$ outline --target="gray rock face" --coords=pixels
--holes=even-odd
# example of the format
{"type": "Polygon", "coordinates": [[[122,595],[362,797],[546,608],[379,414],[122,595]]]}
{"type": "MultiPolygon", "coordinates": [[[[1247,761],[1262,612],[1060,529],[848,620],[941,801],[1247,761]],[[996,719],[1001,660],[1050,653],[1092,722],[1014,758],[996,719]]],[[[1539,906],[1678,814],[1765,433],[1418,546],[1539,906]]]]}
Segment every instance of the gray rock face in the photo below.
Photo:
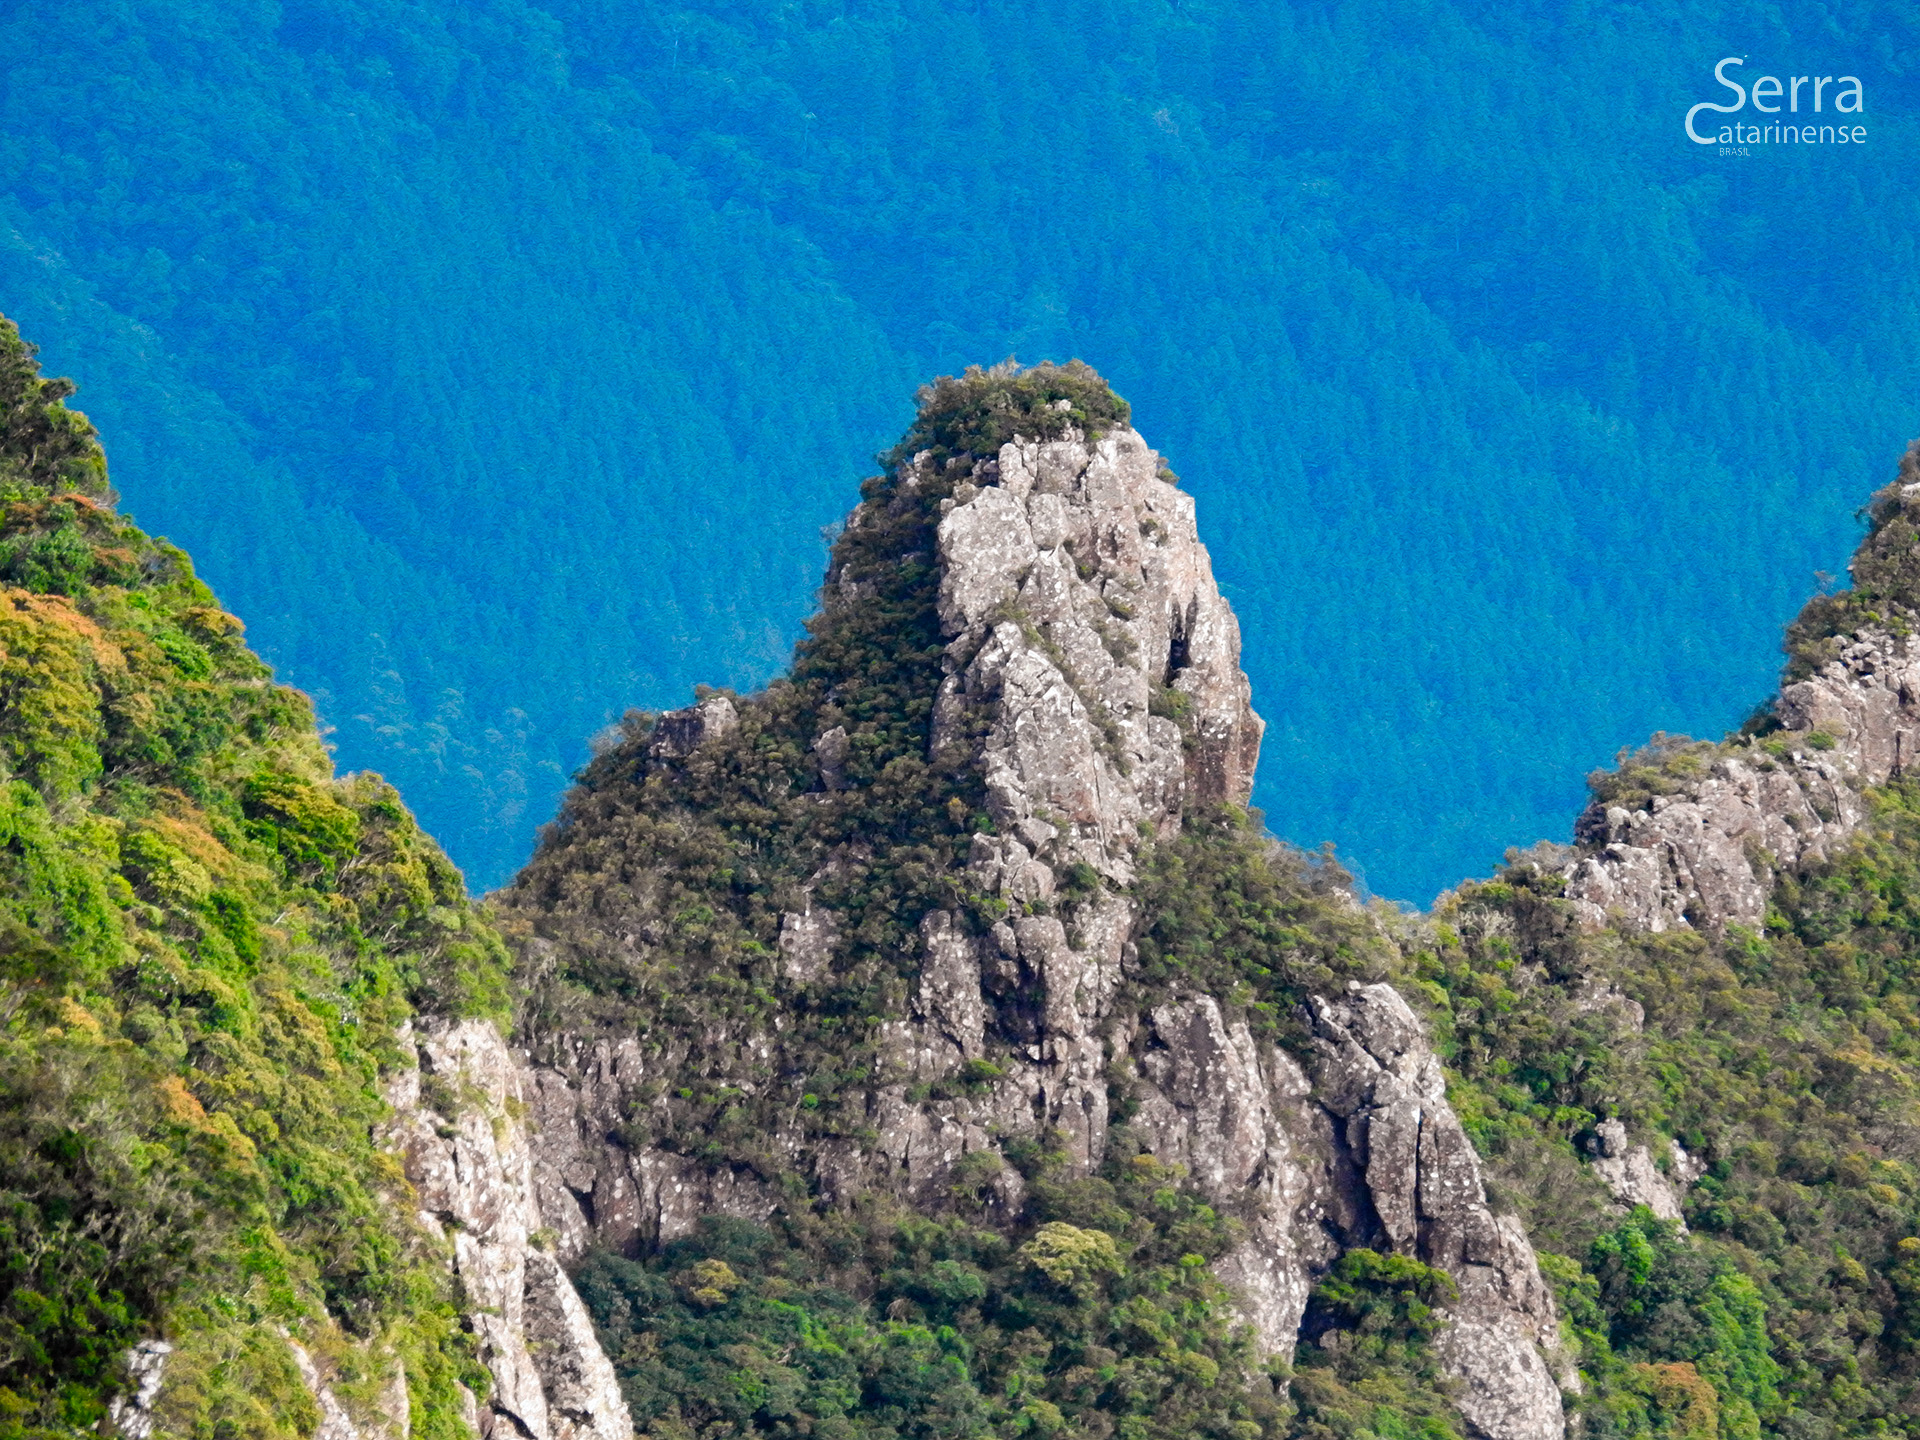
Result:
{"type": "Polygon", "coordinates": [[[394,1112],[388,1135],[417,1193],[422,1223],[440,1234],[451,1232],[455,1265],[494,1385],[487,1407],[477,1417],[484,1440],[520,1436],[533,1440],[631,1440],[632,1424],[611,1365],[600,1350],[583,1306],[557,1261],[534,1243],[543,1226],[537,1202],[523,1113],[524,1097],[521,1069],[491,1022],[470,1021],[429,1029],[415,1038],[420,1067],[398,1073],[387,1095],[394,1112]]]}
{"type": "Polygon", "coordinates": [[[165,1340],[151,1339],[139,1343],[126,1353],[125,1362],[129,1377],[133,1383],[132,1390],[115,1397],[109,1404],[109,1416],[114,1432],[128,1440],[149,1440],[154,1428],[153,1408],[163,1383],[167,1359],[175,1347],[165,1340]]]}
{"type": "Polygon", "coordinates": [[[1339,1246],[1324,1218],[1334,1186],[1332,1130],[1299,1066],[1277,1047],[1255,1043],[1244,1021],[1226,1022],[1215,999],[1204,996],[1151,1009],[1133,1036],[1137,1111],[1131,1123],[1161,1161],[1182,1165],[1214,1202],[1240,1214],[1247,1225],[1245,1240],[1215,1266],[1217,1275],[1239,1295],[1242,1310],[1267,1353],[1291,1357],[1314,1278],[1338,1255],[1339,1246]]]}
{"type": "MultiPolygon", "coordinates": [[[[523,1073],[534,1185],[540,1218],[556,1232],[556,1253],[565,1262],[580,1256],[591,1243],[630,1253],[692,1232],[702,1214],[721,1214],[764,1221],[775,1209],[775,1197],[729,1171],[713,1173],[695,1162],[656,1147],[621,1143],[612,1137],[629,1135],[648,1121],[652,1078],[680,1073],[687,1060],[683,1051],[646,1056],[632,1037],[545,1036],[539,1060],[523,1073]]],[[[737,1043],[736,1037],[716,1036],[715,1044],[737,1043]]]]}
{"type": "Polygon", "coordinates": [[[713,696],[692,707],[662,715],[655,727],[652,752],[657,757],[673,759],[684,758],[706,743],[730,733],[738,725],[738,714],[731,701],[724,696],[713,696]]]}
{"type": "MultiPolygon", "coordinates": [[[[885,1190],[912,1203],[943,1203],[958,1174],[1005,1218],[1019,1214],[1025,1182],[998,1158],[1006,1141],[1051,1132],[1081,1174],[1103,1163],[1114,1096],[1129,1100],[1133,1136],[1244,1226],[1244,1240],[1216,1266],[1267,1353],[1291,1356],[1313,1283],[1347,1246],[1395,1247],[1452,1271],[1462,1290],[1441,1346],[1482,1440],[1559,1440],[1561,1399],[1541,1350],[1558,1340],[1553,1308],[1524,1234],[1488,1210],[1476,1158],[1446,1100],[1438,1063],[1407,1006],[1384,985],[1321,1005],[1315,1077],[1207,994],[1173,993],[1122,1002],[1139,914],[1125,891],[1146,836],[1176,834],[1185,804],[1248,799],[1262,727],[1240,668],[1238,624],[1214,583],[1189,497],[1161,478],[1159,459],[1130,429],[1100,439],[1008,444],[945,502],[937,533],[945,669],[934,708],[930,750],[979,767],[996,833],[973,837],[966,888],[1005,902],[1007,916],[983,935],[942,909],[918,921],[920,967],[899,1014],[884,1024],[861,1123],[871,1141],[809,1139],[796,1116],[757,1140],[834,1203],[885,1190]]],[[[540,1034],[524,1085],[538,1208],[565,1260],[595,1243],[634,1253],[687,1233],[708,1213],[766,1220],[782,1200],[759,1180],[645,1143],[669,1124],[666,1096],[721,1054],[771,1068],[779,1021],[773,1033],[733,1033],[723,1021],[701,1036],[540,1034]]],[[[819,899],[823,869],[781,919],[777,946],[782,979],[802,986],[830,974],[843,924],[819,899]]],[[[735,717],[707,701],[656,732],[655,755],[681,757],[735,717]]],[[[811,740],[825,792],[845,787],[848,735],[836,725],[811,740]]],[[[859,581],[831,573],[822,595],[826,610],[865,603],[859,581]]],[[[901,490],[935,478],[923,453],[899,475],[901,490]]],[[[874,500],[854,511],[848,531],[875,522],[874,500]]]]}
{"type": "Polygon", "coordinates": [[[1530,1245],[1517,1220],[1490,1213],[1477,1156],[1446,1098],[1444,1076],[1413,1012],[1390,986],[1375,983],[1338,1000],[1314,999],[1316,1096],[1341,1124],[1346,1154],[1362,1180],[1384,1246],[1449,1272],[1460,1292],[1435,1343],[1443,1365],[1458,1382],[1462,1416],[1486,1440],[1542,1440],[1565,1432],[1560,1391],[1544,1355],[1558,1350],[1557,1314],[1530,1245]]]}
{"type": "MultiPolygon", "coordinates": [[[[1623,1122],[1610,1118],[1598,1126],[1591,1166],[1623,1209],[1644,1205],[1660,1218],[1677,1222],[1685,1229],[1679,1197],[1657,1166],[1647,1145],[1631,1145],[1623,1122]]],[[[1675,1162],[1682,1163],[1685,1152],[1675,1144],[1675,1162]]]]}
{"type": "Polygon", "coordinates": [[[1896,776],[1914,760],[1920,743],[1920,648],[1879,628],[1862,631],[1819,674],[1784,688],[1775,711],[1791,735],[1819,732],[1833,740],[1830,750],[1804,749],[1777,758],[1756,747],[1722,756],[1684,793],[1654,798],[1650,810],[1592,809],[1580,824],[1589,846],[1567,870],[1567,892],[1584,924],[1599,929],[1612,919],[1646,931],[1760,926],[1776,872],[1824,857],[1854,832],[1869,813],[1860,791],[1896,776]]]}
{"type": "Polygon", "coordinates": [[[947,676],[936,703],[934,749],[962,742],[971,711],[988,711],[988,735],[982,756],[990,807],[1000,830],[1057,872],[1081,862],[1115,882],[1128,882],[1142,826],[1177,827],[1182,803],[1248,798],[1263,728],[1239,663],[1239,625],[1215,584],[1190,497],[1160,477],[1160,460],[1135,431],[1124,430],[1090,443],[1080,439],[1012,443],[949,501],[939,527],[941,622],[949,638],[947,676]]]}

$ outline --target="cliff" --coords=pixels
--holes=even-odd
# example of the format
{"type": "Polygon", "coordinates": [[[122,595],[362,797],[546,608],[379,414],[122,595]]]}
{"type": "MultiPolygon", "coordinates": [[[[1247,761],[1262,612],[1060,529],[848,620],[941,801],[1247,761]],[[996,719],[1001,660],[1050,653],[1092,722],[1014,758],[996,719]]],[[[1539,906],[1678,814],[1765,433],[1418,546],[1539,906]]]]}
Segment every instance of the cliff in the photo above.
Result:
{"type": "Polygon", "coordinates": [[[522,958],[536,1184],[643,1429],[865,1420],[886,1433],[1395,1433],[1421,1426],[1491,1438],[1595,1433],[1755,1435],[1779,1425],[1850,1433],[1900,1414],[1913,1392],[1907,1348],[1916,1061],[1905,1040],[1920,828],[1901,770],[1913,748],[1914,463],[1876,500],[1850,592],[1816,600],[1795,625],[1782,695],[1724,743],[1663,736],[1600,776],[1574,847],[1538,847],[1416,917],[1354,901],[1336,867],[1264,842],[1244,810],[1261,729],[1188,498],[1090,371],[1044,368],[942,381],[847,523],[792,677],[753,697],[714,692],[668,716],[633,715],[592,766],[497,913],[522,958]],[[817,1318],[844,1301],[869,1318],[839,1401],[778,1348],[741,1339],[786,1304],[817,1318]],[[917,1344],[948,1356],[950,1382],[905,1399],[880,1357],[917,1344]],[[757,1409],[699,1379],[707,1354],[776,1378],[757,1409]]]}
{"type": "Polygon", "coordinates": [[[72,385],[39,377],[31,348],[0,318],[0,1435],[63,1436],[102,1426],[139,1439],[214,1435],[382,1440],[498,1434],[625,1440],[632,1427],[576,1294],[555,1260],[527,1243],[538,1226],[517,1106],[517,1073],[504,1043],[508,956],[449,864],[378,775],[335,776],[307,698],[273,681],[181,552],[116,514],[94,430],[63,403],[72,385]]]}
{"type": "Polygon", "coordinates": [[[1852,564],[1855,588],[1811,603],[1790,634],[1793,663],[1779,697],[1747,732],[1718,746],[1667,744],[1642,758],[1651,793],[1623,796],[1630,804],[1615,803],[1612,791],[1632,789],[1631,778],[1608,781],[1577,829],[1582,853],[1569,865],[1567,891],[1585,925],[1597,928],[1614,921],[1638,929],[1761,927],[1777,877],[1794,873],[1843,847],[1872,811],[1867,791],[1901,776],[1920,751],[1920,650],[1912,641],[1911,616],[1916,589],[1915,507],[1920,504],[1920,462],[1910,450],[1895,484],[1874,498],[1871,531],[1852,564]]]}

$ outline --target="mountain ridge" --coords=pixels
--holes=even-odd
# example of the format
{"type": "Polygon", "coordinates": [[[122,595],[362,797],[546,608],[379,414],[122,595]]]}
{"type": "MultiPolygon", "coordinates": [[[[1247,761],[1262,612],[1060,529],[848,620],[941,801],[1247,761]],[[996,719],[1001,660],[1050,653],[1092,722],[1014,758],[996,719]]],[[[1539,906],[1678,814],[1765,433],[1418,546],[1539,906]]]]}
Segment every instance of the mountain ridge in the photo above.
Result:
{"type": "Polygon", "coordinates": [[[995,367],[937,381],[837,539],[819,613],[789,675],[754,695],[705,690],[683,711],[630,715],[585,771],[531,864],[481,912],[378,776],[334,777],[303,697],[274,685],[184,559],[115,516],[92,433],[10,330],[0,330],[6,796],[0,1184],[11,1245],[0,1303],[0,1434],[36,1439],[106,1422],[130,1437],[672,1439],[690,1435],[1479,1438],[1904,1434],[1920,1407],[1920,793],[1902,771],[1920,720],[1909,683],[1915,455],[1874,503],[1851,590],[1808,606],[1775,710],[1719,745],[1664,738],[1598,777],[1576,848],[1536,847],[1419,915],[1356,897],[1335,862],[1272,842],[1246,806],[1262,729],[1188,496],[1086,366],[995,367]],[[19,1239],[83,1223],[172,1238],[167,1266],[103,1249],[79,1291],[19,1239]]]}

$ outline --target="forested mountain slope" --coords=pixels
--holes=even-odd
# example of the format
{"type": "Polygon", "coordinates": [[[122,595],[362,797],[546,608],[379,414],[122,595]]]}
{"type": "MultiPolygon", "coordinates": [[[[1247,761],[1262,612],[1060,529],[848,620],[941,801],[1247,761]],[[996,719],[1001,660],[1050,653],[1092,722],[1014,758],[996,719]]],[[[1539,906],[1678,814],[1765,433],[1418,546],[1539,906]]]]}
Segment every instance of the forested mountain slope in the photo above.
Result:
{"type": "Polygon", "coordinates": [[[1419,915],[1355,899],[1337,865],[1266,839],[1246,802],[1264,731],[1190,496],[1087,367],[1002,368],[939,381],[838,536],[821,606],[788,674],[756,694],[712,690],[681,712],[628,715],[489,918],[377,776],[335,778],[303,697],[274,683],[185,560],[114,513],[96,440],[9,326],[0,331],[0,749],[6,805],[0,871],[0,1434],[351,1440],[425,1435],[578,1440],[712,1436],[1465,1437],[1883,1435],[1920,1427],[1920,1056],[1912,1043],[1920,930],[1920,806],[1905,768],[1920,734],[1920,451],[1873,500],[1851,587],[1802,611],[1777,702],[1719,744],[1664,736],[1600,774],[1573,846],[1539,845],[1419,915]]]}
{"type": "Polygon", "coordinates": [[[626,707],[679,704],[694,681],[753,686],[779,668],[819,574],[818,528],[841,513],[840,480],[901,428],[915,379],[988,357],[1086,356],[1113,380],[1211,515],[1220,576],[1248,627],[1247,665],[1271,723],[1260,795],[1277,830],[1309,844],[1336,838],[1380,892],[1419,900],[1533,835],[1564,834],[1582,773],[1652,727],[1718,733],[1767,692],[1773,635],[1855,540],[1848,513],[1914,430],[1914,12],[1904,4],[1639,6],[1157,3],[865,0],[780,6],[307,0],[276,5],[0,5],[0,297],[92,391],[132,513],[191,546],[281,674],[312,693],[347,762],[391,774],[479,887],[508,878],[596,732],[626,707]],[[1723,161],[1684,140],[1679,121],[1728,53],[1763,68],[1863,76],[1869,144],[1723,161]]]}

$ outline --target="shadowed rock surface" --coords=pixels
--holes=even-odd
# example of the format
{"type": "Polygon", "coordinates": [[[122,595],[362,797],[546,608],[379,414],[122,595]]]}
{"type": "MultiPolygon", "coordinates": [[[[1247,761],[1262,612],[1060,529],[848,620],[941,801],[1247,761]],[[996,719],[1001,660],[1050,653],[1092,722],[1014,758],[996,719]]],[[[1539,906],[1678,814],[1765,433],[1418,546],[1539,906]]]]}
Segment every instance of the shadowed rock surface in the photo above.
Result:
{"type": "Polygon", "coordinates": [[[469,1021],[431,1027],[413,1038],[418,1065],[398,1072],[389,1083],[389,1141],[399,1153],[418,1198],[420,1223],[452,1239],[453,1262],[479,1338],[479,1353],[494,1381],[489,1399],[476,1416],[484,1440],[517,1435],[533,1440],[628,1440],[633,1428],[618,1384],[577,1295],[557,1260],[534,1239],[543,1228],[524,1123],[523,1073],[492,1023],[469,1021]],[[439,1108],[423,1097],[423,1078],[432,1081],[439,1108]]]}

